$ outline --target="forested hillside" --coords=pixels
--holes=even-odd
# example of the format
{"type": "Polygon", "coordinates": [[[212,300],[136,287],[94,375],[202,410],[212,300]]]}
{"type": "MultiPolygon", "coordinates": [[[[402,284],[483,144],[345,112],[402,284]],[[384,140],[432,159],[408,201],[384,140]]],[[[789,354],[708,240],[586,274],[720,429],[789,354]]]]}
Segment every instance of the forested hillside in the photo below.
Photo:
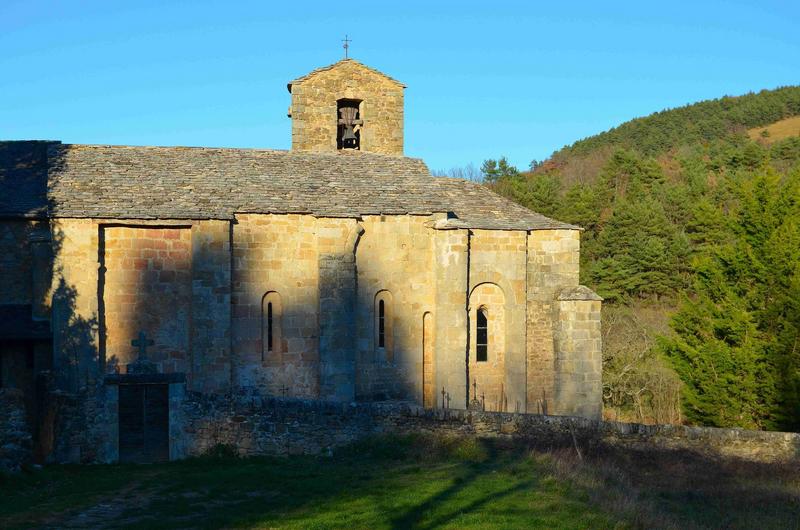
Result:
{"type": "Polygon", "coordinates": [[[646,117],[634,119],[608,131],[576,142],[554,153],[541,169],[548,170],[558,169],[565,181],[593,181],[614,150],[620,148],[629,149],[646,156],[659,158],[687,147],[702,145],[744,133],[748,130],[765,126],[789,117],[800,115],[800,86],[791,86],[733,97],[725,97],[658,112],[646,117]]]}
{"type": "Polygon", "coordinates": [[[641,421],[677,421],[720,426],[800,430],[800,135],[774,141],[748,138],[747,131],[800,113],[800,86],[705,102],[641,118],[557,152],[534,171],[522,174],[504,162],[487,161],[482,168],[489,186],[538,212],[585,227],[582,237],[582,281],[606,298],[604,317],[604,395],[610,416],[641,421]]]}

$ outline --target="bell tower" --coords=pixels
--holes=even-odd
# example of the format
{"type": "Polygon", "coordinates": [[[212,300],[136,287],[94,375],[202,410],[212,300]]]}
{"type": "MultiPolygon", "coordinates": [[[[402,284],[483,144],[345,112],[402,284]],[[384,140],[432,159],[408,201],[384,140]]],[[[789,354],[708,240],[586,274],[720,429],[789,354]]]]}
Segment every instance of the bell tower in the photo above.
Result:
{"type": "Polygon", "coordinates": [[[292,121],[292,150],[310,152],[369,152],[403,156],[404,85],[380,72],[349,58],[316,70],[289,83],[288,88],[291,95],[291,104],[288,114],[292,121]]]}

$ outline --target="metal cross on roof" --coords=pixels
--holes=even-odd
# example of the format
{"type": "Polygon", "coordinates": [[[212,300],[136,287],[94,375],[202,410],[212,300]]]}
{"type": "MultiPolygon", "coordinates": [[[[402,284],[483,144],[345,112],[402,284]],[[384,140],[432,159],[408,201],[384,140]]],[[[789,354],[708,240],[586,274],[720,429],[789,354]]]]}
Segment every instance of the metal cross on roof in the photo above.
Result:
{"type": "Polygon", "coordinates": [[[348,36],[346,33],[345,39],[342,40],[345,53],[345,59],[349,58],[348,57],[349,43],[353,41],[349,39],[348,40],[348,36]]]}
{"type": "Polygon", "coordinates": [[[139,359],[146,359],[146,350],[148,346],[153,346],[155,342],[151,339],[147,339],[145,331],[140,331],[138,338],[131,341],[131,345],[137,347],[139,351],[139,359]]]}

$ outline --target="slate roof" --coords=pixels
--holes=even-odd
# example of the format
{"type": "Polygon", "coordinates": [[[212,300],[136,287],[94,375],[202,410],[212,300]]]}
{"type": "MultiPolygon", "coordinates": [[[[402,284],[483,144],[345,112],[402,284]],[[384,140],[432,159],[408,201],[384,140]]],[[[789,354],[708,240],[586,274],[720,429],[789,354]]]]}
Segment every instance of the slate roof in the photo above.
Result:
{"type": "Polygon", "coordinates": [[[0,216],[27,217],[41,217],[47,214],[47,151],[51,142],[41,141],[29,141],[27,142],[0,142],[0,216]]]}
{"type": "Polygon", "coordinates": [[[0,142],[0,216],[12,216],[22,213],[60,217],[124,219],[232,219],[238,213],[306,213],[321,217],[357,217],[373,214],[425,214],[451,212],[456,216],[450,226],[482,229],[531,230],[578,227],[552,220],[505,199],[479,184],[463,180],[431,176],[425,164],[419,159],[357,152],[323,153],[303,153],[277,150],[83,145],[35,142],[0,142]],[[43,146],[47,146],[47,159],[42,156],[43,146]]]}
{"type": "Polygon", "coordinates": [[[291,88],[293,84],[298,84],[322,72],[331,70],[336,67],[348,63],[356,65],[366,70],[381,76],[388,80],[397,84],[406,89],[406,85],[380,71],[353,59],[347,58],[326,66],[315,69],[308,73],[291,81],[287,84],[287,88],[291,93],[291,88]]]}

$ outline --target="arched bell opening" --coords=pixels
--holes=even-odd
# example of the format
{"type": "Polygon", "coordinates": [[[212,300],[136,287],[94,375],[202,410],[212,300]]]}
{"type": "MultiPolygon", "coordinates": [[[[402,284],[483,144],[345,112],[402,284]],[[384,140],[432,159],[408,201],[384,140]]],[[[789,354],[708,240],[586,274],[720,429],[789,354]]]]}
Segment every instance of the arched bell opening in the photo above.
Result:
{"type": "Polygon", "coordinates": [[[337,136],[337,149],[341,150],[345,149],[360,150],[361,146],[361,130],[363,126],[362,109],[362,101],[355,99],[341,99],[337,101],[337,115],[338,119],[337,136]]]}

